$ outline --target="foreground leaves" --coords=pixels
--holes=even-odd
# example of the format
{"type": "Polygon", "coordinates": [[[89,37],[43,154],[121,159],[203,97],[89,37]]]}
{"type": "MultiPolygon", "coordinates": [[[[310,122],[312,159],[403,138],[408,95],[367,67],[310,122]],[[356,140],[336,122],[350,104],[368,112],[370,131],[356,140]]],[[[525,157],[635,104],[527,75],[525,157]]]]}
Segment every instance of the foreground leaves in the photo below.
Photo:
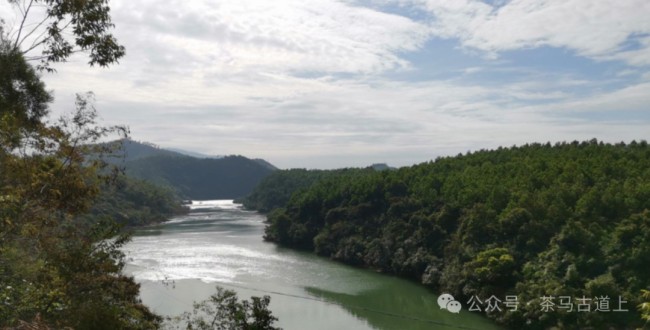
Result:
{"type": "Polygon", "coordinates": [[[0,77],[10,82],[0,84],[0,104],[10,104],[0,109],[3,128],[0,138],[0,286],[0,327],[16,327],[31,323],[58,328],[70,327],[80,329],[149,329],[158,327],[162,320],[142,305],[138,297],[139,287],[131,278],[121,275],[124,262],[120,248],[127,240],[112,221],[86,221],[79,217],[90,210],[100,190],[100,185],[112,182],[115,177],[101,157],[87,157],[107,153],[98,142],[108,135],[125,136],[126,130],[121,127],[103,127],[96,124],[96,112],[92,105],[92,94],[78,95],[74,112],[54,123],[45,123],[42,119],[47,112],[49,98],[33,69],[26,65],[22,56],[5,47],[0,50],[0,72],[11,71],[13,67],[24,68],[15,75],[0,77]]]}
{"type": "Polygon", "coordinates": [[[217,292],[206,300],[199,303],[194,303],[194,308],[192,312],[187,312],[178,317],[168,320],[174,322],[169,324],[172,329],[175,325],[188,330],[282,330],[273,326],[273,323],[278,320],[272,314],[268,307],[270,300],[270,296],[258,297],[252,297],[250,302],[247,300],[239,301],[235,292],[231,290],[226,290],[220,287],[216,287],[217,292]]]}

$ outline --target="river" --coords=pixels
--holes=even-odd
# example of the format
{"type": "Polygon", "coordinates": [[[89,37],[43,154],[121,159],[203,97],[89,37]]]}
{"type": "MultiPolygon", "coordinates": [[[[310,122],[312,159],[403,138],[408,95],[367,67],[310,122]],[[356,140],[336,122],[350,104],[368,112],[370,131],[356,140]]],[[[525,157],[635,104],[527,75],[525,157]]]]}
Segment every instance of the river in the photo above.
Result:
{"type": "Polygon", "coordinates": [[[366,270],[347,266],[312,254],[279,247],[262,240],[265,216],[254,212],[242,210],[240,206],[229,201],[194,202],[190,215],[178,217],[160,225],[137,230],[132,240],[123,249],[127,256],[126,273],[132,275],[141,285],[141,297],[144,303],[158,313],[165,315],[177,315],[192,308],[192,302],[204,300],[213,293],[216,285],[237,291],[241,298],[267,295],[271,296],[270,309],[279,320],[276,325],[286,330],[301,329],[323,330],[338,329],[400,329],[499,329],[479,314],[462,310],[457,315],[438,307],[437,297],[416,283],[366,270]]]}

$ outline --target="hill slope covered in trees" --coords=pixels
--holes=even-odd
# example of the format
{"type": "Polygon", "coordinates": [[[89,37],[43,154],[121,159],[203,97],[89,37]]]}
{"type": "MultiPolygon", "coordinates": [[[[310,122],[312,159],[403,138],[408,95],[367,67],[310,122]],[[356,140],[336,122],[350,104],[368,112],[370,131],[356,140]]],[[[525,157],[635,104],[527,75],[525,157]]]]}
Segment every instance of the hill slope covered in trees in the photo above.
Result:
{"type": "Polygon", "coordinates": [[[345,176],[355,177],[360,175],[372,173],[374,170],[368,168],[364,169],[351,169],[329,170],[313,170],[299,169],[279,170],[274,172],[262,180],[249,195],[241,200],[245,208],[265,213],[286,205],[293,194],[308,188],[320,180],[334,176],[340,177],[345,176]]]}
{"type": "Polygon", "coordinates": [[[275,166],[262,159],[251,159],[241,156],[198,157],[198,153],[177,149],[173,151],[162,148],[152,143],[135,141],[130,139],[122,139],[99,145],[113,150],[111,154],[102,156],[104,160],[123,169],[128,177],[145,181],[152,184],[173,190],[179,196],[186,199],[232,199],[239,198],[249,195],[255,186],[268,175],[277,170],[275,166]],[[189,155],[194,153],[197,157],[189,155]]]}
{"type": "Polygon", "coordinates": [[[251,159],[241,156],[209,157],[198,157],[188,156],[186,151],[182,153],[161,148],[151,143],[134,141],[129,139],[124,139],[105,144],[115,150],[107,159],[111,163],[124,168],[125,172],[129,177],[172,189],[181,197],[192,199],[233,199],[243,197],[249,194],[260,181],[277,169],[273,165],[262,159],[251,159]]]}
{"type": "Polygon", "coordinates": [[[459,155],[393,171],[373,172],[355,176],[328,176],[295,193],[284,207],[271,212],[265,238],[283,245],[310,250],[337,260],[415,279],[438,292],[448,292],[464,303],[474,296],[483,301],[493,295],[502,300],[509,295],[516,295],[519,302],[517,311],[492,311],[488,316],[511,328],[542,329],[555,326],[563,328],[616,328],[641,326],[642,322],[637,310],[643,291],[650,289],[650,165],[650,149],[646,142],[610,145],[594,140],[582,143],[537,144],[459,155]],[[560,296],[573,298],[574,312],[558,309],[545,312],[540,307],[543,296],[554,297],[553,304],[560,305],[560,296]],[[576,313],[577,299],[587,297],[591,312],[576,313]],[[594,312],[597,302],[606,298],[610,312],[594,312]],[[619,306],[629,312],[611,312],[619,306]]]}
{"type": "Polygon", "coordinates": [[[182,153],[161,148],[152,143],[135,141],[130,139],[123,139],[107,143],[111,147],[115,150],[115,158],[113,158],[114,163],[123,163],[153,156],[159,156],[180,157],[187,156],[182,153]]]}
{"type": "Polygon", "coordinates": [[[183,197],[193,199],[232,199],[247,196],[261,180],[274,171],[268,166],[242,156],[228,156],[217,159],[200,159],[187,156],[175,156],[158,155],[130,161],[124,164],[127,175],[154,183],[174,188],[183,197]]]}
{"type": "Polygon", "coordinates": [[[187,213],[190,210],[181,204],[181,199],[172,189],[147,182],[143,180],[135,179],[124,176],[118,176],[113,184],[101,186],[99,193],[88,213],[81,216],[90,223],[101,219],[110,219],[120,225],[128,227],[133,227],[147,225],[167,221],[173,216],[187,213]]]}

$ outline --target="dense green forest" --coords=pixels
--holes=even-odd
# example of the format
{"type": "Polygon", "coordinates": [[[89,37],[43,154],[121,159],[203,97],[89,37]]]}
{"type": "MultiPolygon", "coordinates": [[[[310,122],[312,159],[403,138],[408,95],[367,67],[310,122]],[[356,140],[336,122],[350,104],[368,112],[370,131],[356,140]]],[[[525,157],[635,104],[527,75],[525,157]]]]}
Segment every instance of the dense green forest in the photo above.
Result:
{"type": "MultiPolygon", "coordinates": [[[[392,171],[354,173],[350,172],[322,177],[305,189],[298,189],[285,206],[270,213],[265,238],[286,246],[309,250],[340,261],[414,279],[436,291],[450,293],[465,304],[473,295],[483,301],[493,295],[503,301],[507,295],[517,295],[519,303],[517,311],[491,311],[488,316],[512,329],[578,328],[616,328],[642,326],[643,321],[638,309],[644,309],[647,317],[648,304],[640,305],[650,286],[650,148],[646,142],[607,144],[593,140],[586,142],[535,144],[459,155],[392,171]],[[543,296],[553,296],[555,305],[560,305],[559,296],[572,297],[574,307],[583,296],[588,298],[591,312],[568,312],[560,307],[545,313],[540,306],[543,296]],[[608,302],[609,312],[593,312],[599,300],[608,302]],[[619,307],[629,312],[612,312],[619,307]]],[[[286,187],[302,186],[294,182],[307,181],[308,174],[297,171],[298,177],[287,180],[286,187]]],[[[274,195],[274,186],[266,193],[258,191],[257,195],[274,195]]],[[[259,204],[265,207],[277,201],[259,204]]]]}
{"type": "Polygon", "coordinates": [[[165,221],[173,216],[187,213],[189,210],[181,204],[181,200],[174,191],[166,187],[152,184],[142,180],[130,178],[121,174],[109,185],[103,185],[89,212],[81,216],[88,221],[95,221],[99,218],[110,219],[120,225],[128,227],[142,226],[165,221]]]}
{"type": "Polygon", "coordinates": [[[112,154],[105,158],[106,161],[123,169],[128,176],[148,182],[172,190],[183,199],[197,199],[201,200],[220,199],[232,199],[239,198],[249,195],[262,179],[277,170],[273,165],[262,159],[251,159],[241,156],[207,157],[199,157],[189,156],[179,151],[173,151],[161,148],[151,143],[134,141],[129,138],[101,144],[102,147],[108,147],[113,150],[112,154]]]}
{"type": "Polygon", "coordinates": [[[265,178],[257,185],[250,195],[240,200],[245,208],[265,213],[286,205],[293,194],[308,188],[315,183],[319,181],[333,176],[342,177],[355,177],[374,172],[372,169],[352,169],[326,170],[312,170],[300,169],[278,170],[265,178]]]}
{"type": "Polygon", "coordinates": [[[272,168],[258,161],[241,156],[228,156],[217,159],[208,158],[202,159],[187,156],[153,155],[124,163],[126,174],[132,177],[142,179],[152,183],[173,188],[182,197],[192,199],[234,199],[248,195],[261,180],[273,172],[272,168]]]}

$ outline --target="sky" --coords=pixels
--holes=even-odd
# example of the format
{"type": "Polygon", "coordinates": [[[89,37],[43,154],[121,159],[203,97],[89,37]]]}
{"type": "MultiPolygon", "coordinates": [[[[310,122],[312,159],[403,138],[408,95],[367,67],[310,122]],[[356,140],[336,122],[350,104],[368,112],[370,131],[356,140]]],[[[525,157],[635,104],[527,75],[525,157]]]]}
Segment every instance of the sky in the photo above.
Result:
{"type": "MultiPolygon", "coordinates": [[[[213,155],[238,154],[253,158],[263,158],[281,168],[321,168],[362,167],[378,162],[400,167],[469,151],[530,143],[597,139],[609,142],[648,140],[650,129],[650,1],[644,0],[359,0],[170,0],[110,0],[115,35],[128,52],[118,65],[106,69],[86,66],[88,58],[79,53],[67,63],[56,66],[58,73],[42,75],[54,95],[53,116],[73,108],[75,94],[92,91],[103,123],[129,125],[132,139],[213,155]]],[[[1,1],[0,14],[9,25],[17,21],[6,1],[1,1]]]]}

